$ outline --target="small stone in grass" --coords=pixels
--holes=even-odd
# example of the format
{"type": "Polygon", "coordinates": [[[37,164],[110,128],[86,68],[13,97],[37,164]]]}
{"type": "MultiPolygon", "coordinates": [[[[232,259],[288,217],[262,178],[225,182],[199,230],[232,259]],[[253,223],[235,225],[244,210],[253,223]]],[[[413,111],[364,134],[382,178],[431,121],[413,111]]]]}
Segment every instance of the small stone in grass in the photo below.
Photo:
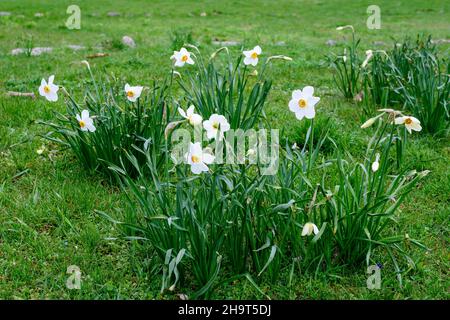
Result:
{"type": "Polygon", "coordinates": [[[337,41],[335,40],[330,39],[326,41],[326,45],[331,46],[335,46],[337,43],[337,41]]]}
{"type": "Polygon", "coordinates": [[[431,40],[431,43],[436,44],[450,43],[450,39],[438,39],[434,40],[431,40]]]}
{"type": "Polygon", "coordinates": [[[67,46],[70,50],[71,49],[75,51],[77,51],[81,50],[86,49],[86,47],[79,45],[69,45],[67,46]]]}
{"type": "Polygon", "coordinates": [[[201,13],[200,14],[201,17],[206,17],[207,15],[207,13],[205,12],[203,12],[201,13]]]}
{"type": "Polygon", "coordinates": [[[106,14],[110,17],[113,17],[120,16],[120,13],[118,12],[109,12],[106,14]]]}
{"type": "Polygon", "coordinates": [[[34,14],[34,16],[40,18],[40,17],[44,17],[44,14],[39,12],[38,12],[34,14]]]}
{"type": "Polygon", "coordinates": [[[11,51],[11,55],[17,55],[21,54],[25,52],[25,49],[21,48],[16,48],[11,51]]]}
{"type": "Polygon", "coordinates": [[[211,42],[213,44],[211,45],[222,46],[236,46],[240,45],[240,42],[236,41],[229,40],[221,41],[217,39],[216,39],[211,42]]]}
{"type": "Polygon", "coordinates": [[[374,40],[373,45],[378,46],[384,46],[386,43],[382,41],[375,41],[374,40]]]}
{"type": "Polygon", "coordinates": [[[136,46],[134,39],[129,36],[123,36],[122,39],[122,43],[126,46],[130,47],[131,48],[135,48],[136,46]]]}
{"type": "Polygon", "coordinates": [[[42,54],[43,53],[49,53],[53,51],[53,48],[49,47],[37,47],[32,49],[31,54],[33,56],[38,56],[42,54]]]}
{"type": "Polygon", "coordinates": [[[2,11],[0,11],[0,16],[9,16],[12,14],[10,12],[2,11]]]}
{"type": "Polygon", "coordinates": [[[285,46],[286,44],[286,42],[284,41],[279,41],[275,43],[275,46],[285,46]]]}

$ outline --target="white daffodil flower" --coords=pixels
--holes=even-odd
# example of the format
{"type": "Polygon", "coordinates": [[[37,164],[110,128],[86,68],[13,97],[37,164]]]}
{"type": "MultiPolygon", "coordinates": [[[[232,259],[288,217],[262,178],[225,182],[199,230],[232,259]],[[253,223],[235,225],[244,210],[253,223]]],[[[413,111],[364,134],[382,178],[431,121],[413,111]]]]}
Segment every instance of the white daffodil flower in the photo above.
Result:
{"type": "Polygon", "coordinates": [[[207,131],[207,135],[208,139],[216,138],[218,137],[220,141],[223,137],[223,133],[229,130],[230,130],[230,126],[227,120],[223,115],[213,114],[209,119],[204,121],[203,124],[204,129],[207,131]]]}
{"type": "Polygon", "coordinates": [[[39,93],[40,95],[45,97],[48,101],[54,102],[58,100],[57,90],[58,91],[59,90],[59,86],[53,83],[55,75],[51,75],[48,80],[48,82],[45,81],[45,79],[42,79],[41,84],[39,88],[39,93]]]}
{"type": "Polygon", "coordinates": [[[180,50],[181,51],[174,51],[174,53],[171,57],[170,59],[174,60],[174,65],[177,67],[183,67],[185,64],[186,63],[193,65],[194,64],[194,60],[191,57],[191,53],[187,51],[183,46],[180,50]]]}
{"type": "Polygon", "coordinates": [[[143,87],[141,86],[130,86],[127,82],[124,89],[128,100],[132,102],[135,102],[140,96],[143,89],[143,87]]]}
{"type": "Polygon", "coordinates": [[[417,118],[410,116],[401,116],[403,117],[399,117],[395,118],[395,124],[404,124],[409,133],[412,133],[412,130],[417,131],[421,131],[422,129],[420,122],[417,118]]]}
{"type": "Polygon", "coordinates": [[[316,236],[319,232],[319,231],[318,227],[315,224],[311,222],[306,222],[308,223],[305,223],[304,227],[303,227],[301,235],[304,236],[309,236],[313,234],[313,232],[316,236]]]}
{"type": "Polygon", "coordinates": [[[374,162],[372,163],[371,168],[373,172],[374,172],[378,171],[379,167],[379,161],[380,155],[378,152],[376,155],[376,158],[374,162]]]}
{"type": "Polygon", "coordinates": [[[262,51],[260,46],[256,46],[251,50],[247,51],[243,51],[244,56],[245,54],[244,63],[245,65],[249,65],[256,66],[258,62],[258,58],[260,54],[261,56],[262,51]]]}
{"type": "Polygon", "coordinates": [[[179,108],[178,107],[178,111],[182,117],[188,120],[189,124],[193,125],[191,126],[196,126],[200,124],[201,124],[203,119],[201,115],[194,113],[195,109],[194,105],[191,105],[186,111],[186,113],[183,109],[179,108]]]}
{"type": "Polygon", "coordinates": [[[88,110],[84,110],[81,112],[81,116],[77,114],[76,117],[77,120],[79,124],[81,130],[84,131],[94,132],[96,129],[96,128],[93,124],[93,119],[89,116],[89,112],[88,110]]]}
{"type": "Polygon", "coordinates": [[[213,164],[215,157],[212,155],[203,151],[199,141],[195,143],[190,143],[189,150],[185,155],[186,161],[191,167],[191,172],[195,174],[200,174],[200,173],[209,171],[208,164],[213,164]]]}
{"type": "Polygon", "coordinates": [[[315,105],[320,101],[320,97],[313,97],[314,89],[312,86],[307,86],[300,90],[294,90],[292,94],[292,98],[289,103],[289,109],[295,113],[297,120],[302,120],[305,116],[307,119],[311,119],[315,117],[315,105]]]}
{"type": "Polygon", "coordinates": [[[369,61],[372,57],[373,55],[373,51],[371,50],[367,50],[366,53],[366,58],[363,62],[361,66],[363,68],[365,68],[369,61]]]}

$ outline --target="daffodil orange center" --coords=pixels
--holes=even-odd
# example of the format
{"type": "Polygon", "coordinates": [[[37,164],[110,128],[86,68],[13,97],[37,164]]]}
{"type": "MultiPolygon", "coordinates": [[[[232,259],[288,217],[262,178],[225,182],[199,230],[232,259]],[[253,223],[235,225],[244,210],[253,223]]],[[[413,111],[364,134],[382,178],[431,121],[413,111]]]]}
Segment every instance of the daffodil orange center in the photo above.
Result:
{"type": "Polygon", "coordinates": [[[192,154],[191,159],[193,163],[197,163],[200,162],[200,157],[196,156],[197,155],[193,155],[192,154]]]}
{"type": "Polygon", "coordinates": [[[133,97],[134,96],[134,92],[132,91],[128,91],[127,94],[128,97],[133,97]]]}
{"type": "Polygon", "coordinates": [[[184,63],[185,62],[188,60],[188,56],[187,55],[183,55],[181,59],[184,63]]]}
{"type": "Polygon", "coordinates": [[[412,123],[412,119],[411,118],[407,118],[405,121],[405,124],[410,125],[412,123]]]}
{"type": "Polygon", "coordinates": [[[299,107],[301,108],[305,108],[307,104],[306,100],[302,99],[301,98],[298,102],[299,107]]]}
{"type": "Polygon", "coordinates": [[[50,87],[47,85],[45,85],[44,88],[44,92],[48,94],[50,91],[50,87]]]}
{"type": "Polygon", "coordinates": [[[251,58],[255,59],[258,58],[258,54],[255,52],[254,51],[251,55],[251,58]]]}
{"type": "Polygon", "coordinates": [[[79,123],[80,127],[83,128],[85,127],[85,122],[82,120],[80,120],[79,123]]]}

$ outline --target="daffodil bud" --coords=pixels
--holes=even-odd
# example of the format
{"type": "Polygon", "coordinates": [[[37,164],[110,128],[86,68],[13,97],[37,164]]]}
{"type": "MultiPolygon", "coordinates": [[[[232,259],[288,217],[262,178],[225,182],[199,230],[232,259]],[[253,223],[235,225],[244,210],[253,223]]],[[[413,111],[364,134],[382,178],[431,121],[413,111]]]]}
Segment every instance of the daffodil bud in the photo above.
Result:
{"type": "Polygon", "coordinates": [[[362,124],[360,128],[365,129],[363,128],[367,128],[373,125],[377,119],[377,117],[374,117],[367,120],[367,121],[362,124]]]}

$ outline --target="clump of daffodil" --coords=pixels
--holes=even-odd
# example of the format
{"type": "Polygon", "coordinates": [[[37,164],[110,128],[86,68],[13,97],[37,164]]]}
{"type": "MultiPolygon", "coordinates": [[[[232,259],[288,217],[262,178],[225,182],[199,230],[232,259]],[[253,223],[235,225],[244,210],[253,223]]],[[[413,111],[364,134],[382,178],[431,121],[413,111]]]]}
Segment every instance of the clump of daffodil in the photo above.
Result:
{"type": "Polygon", "coordinates": [[[58,100],[58,95],[57,93],[59,89],[59,86],[54,84],[54,75],[51,75],[48,80],[48,82],[43,79],[41,80],[41,84],[39,88],[39,93],[40,95],[45,97],[48,101],[54,102],[58,100]]]}

